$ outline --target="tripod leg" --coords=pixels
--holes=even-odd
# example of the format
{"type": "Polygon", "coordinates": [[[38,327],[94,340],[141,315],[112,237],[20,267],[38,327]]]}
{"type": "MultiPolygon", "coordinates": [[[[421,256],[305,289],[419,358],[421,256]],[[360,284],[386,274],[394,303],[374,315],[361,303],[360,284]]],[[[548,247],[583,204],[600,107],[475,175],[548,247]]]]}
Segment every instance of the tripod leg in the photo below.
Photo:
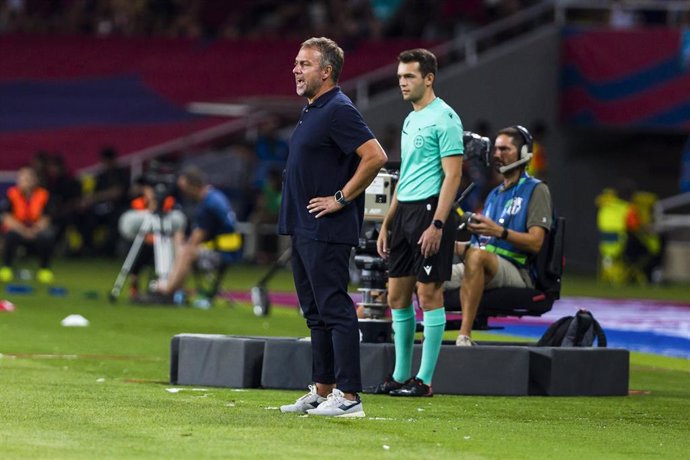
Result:
{"type": "Polygon", "coordinates": [[[155,270],[159,280],[167,281],[171,270],[173,261],[172,232],[172,225],[168,217],[164,217],[156,216],[157,220],[154,225],[157,226],[157,231],[154,231],[154,250],[155,270]]]}
{"type": "Polygon", "coordinates": [[[147,216],[141,225],[133,243],[130,249],[112,288],[109,296],[111,301],[115,301],[119,296],[122,288],[140,251],[147,233],[150,231],[151,224],[149,215],[147,216]]]}
{"type": "Polygon", "coordinates": [[[284,252],[278,259],[270,268],[268,272],[261,278],[257,284],[259,286],[263,286],[267,284],[270,279],[274,276],[277,271],[285,266],[291,257],[291,248],[287,248],[284,252]]]}

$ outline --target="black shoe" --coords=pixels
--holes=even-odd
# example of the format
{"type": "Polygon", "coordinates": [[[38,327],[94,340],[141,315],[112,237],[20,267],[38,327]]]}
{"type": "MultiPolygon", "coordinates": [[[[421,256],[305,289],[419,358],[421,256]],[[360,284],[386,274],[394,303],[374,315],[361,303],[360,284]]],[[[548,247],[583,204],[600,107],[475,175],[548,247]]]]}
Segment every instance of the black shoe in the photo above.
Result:
{"type": "Polygon", "coordinates": [[[433,395],[432,387],[430,385],[426,385],[423,381],[415,377],[407,381],[401,388],[394,390],[390,391],[390,396],[424,397],[432,397],[433,395]]]}
{"type": "Polygon", "coordinates": [[[401,389],[406,383],[400,383],[393,379],[392,375],[388,375],[383,382],[377,385],[369,387],[363,389],[362,393],[373,394],[390,394],[391,391],[401,389]]]}

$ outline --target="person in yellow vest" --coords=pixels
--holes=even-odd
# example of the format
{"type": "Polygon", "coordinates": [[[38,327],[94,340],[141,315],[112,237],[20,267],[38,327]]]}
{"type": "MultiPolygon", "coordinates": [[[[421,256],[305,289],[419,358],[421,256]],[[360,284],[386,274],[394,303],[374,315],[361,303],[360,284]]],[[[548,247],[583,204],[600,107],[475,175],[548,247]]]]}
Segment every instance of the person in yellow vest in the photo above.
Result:
{"type": "Polygon", "coordinates": [[[54,275],[50,268],[53,247],[55,242],[55,237],[50,218],[51,203],[49,191],[39,185],[37,174],[31,166],[18,169],[16,185],[9,188],[4,198],[0,204],[0,210],[2,214],[2,231],[4,235],[3,265],[0,269],[0,281],[5,282],[12,281],[14,277],[13,265],[18,249],[23,246],[35,252],[39,258],[40,268],[37,274],[38,281],[47,284],[53,283],[54,275]]]}
{"type": "Polygon", "coordinates": [[[625,283],[627,276],[623,256],[627,242],[627,227],[626,220],[630,210],[630,202],[622,199],[614,188],[606,188],[596,198],[595,202],[598,208],[597,217],[597,226],[599,234],[599,252],[600,256],[599,267],[599,275],[602,281],[618,284],[625,283]]]}

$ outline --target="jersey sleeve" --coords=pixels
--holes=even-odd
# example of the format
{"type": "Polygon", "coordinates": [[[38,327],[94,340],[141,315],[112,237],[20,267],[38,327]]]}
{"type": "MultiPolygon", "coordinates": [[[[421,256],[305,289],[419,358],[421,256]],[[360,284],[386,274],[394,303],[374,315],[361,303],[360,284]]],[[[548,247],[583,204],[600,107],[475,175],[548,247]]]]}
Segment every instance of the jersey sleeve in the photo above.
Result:
{"type": "Polygon", "coordinates": [[[526,225],[528,229],[531,227],[536,226],[543,227],[548,231],[551,227],[553,218],[552,203],[549,189],[544,183],[540,183],[535,188],[531,196],[528,207],[528,212],[526,225]]]}
{"type": "Polygon", "coordinates": [[[438,133],[439,149],[441,157],[464,154],[463,131],[462,123],[459,117],[451,111],[447,111],[442,114],[438,124],[438,133]]]}

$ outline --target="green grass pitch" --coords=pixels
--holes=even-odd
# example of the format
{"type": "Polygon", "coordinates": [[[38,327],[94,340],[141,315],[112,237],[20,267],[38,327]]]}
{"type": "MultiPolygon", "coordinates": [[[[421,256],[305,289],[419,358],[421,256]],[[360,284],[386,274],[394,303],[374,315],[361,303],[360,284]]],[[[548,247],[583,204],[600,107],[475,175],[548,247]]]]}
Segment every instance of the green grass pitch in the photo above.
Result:
{"type": "MultiPolygon", "coordinates": [[[[132,306],[124,293],[115,305],[105,298],[120,267],[115,261],[66,261],[56,264],[57,284],[68,289],[67,296],[52,296],[40,285],[32,295],[11,295],[0,291],[0,298],[9,298],[18,309],[0,315],[0,458],[301,458],[426,458],[430,459],[635,458],[687,458],[690,454],[690,360],[631,353],[631,395],[624,397],[489,397],[437,395],[426,399],[394,399],[383,396],[363,396],[366,418],[354,420],[328,419],[281,414],[277,407],[301,396],[300,392],[286,391],[175,387],[168,384],[170,338],[182,332],[296,336],[309,334],[302,318],[294,310],[277,308],[267,317],[257,318],[246,303],[218,305],[211,309],[132,306]],[[89,327],[62,327],[59,322],[69,314],[81,314],[90,321],[89,327]]],[[[612,291],[588,279],[571,277],[564,287],[564,295],[579,295],[684,299],[686,288],[640,288],[612,291]]],[[[237,266],[230,271],[224,284],[231,289],[249,289],[267,269],[237,266]]],[[[292,289],[289,273],[282,271],[269,285],[276,290],[292,289]]],[[[484,332],[476,338],[496,340],[496,336],[484,332]]]]}

